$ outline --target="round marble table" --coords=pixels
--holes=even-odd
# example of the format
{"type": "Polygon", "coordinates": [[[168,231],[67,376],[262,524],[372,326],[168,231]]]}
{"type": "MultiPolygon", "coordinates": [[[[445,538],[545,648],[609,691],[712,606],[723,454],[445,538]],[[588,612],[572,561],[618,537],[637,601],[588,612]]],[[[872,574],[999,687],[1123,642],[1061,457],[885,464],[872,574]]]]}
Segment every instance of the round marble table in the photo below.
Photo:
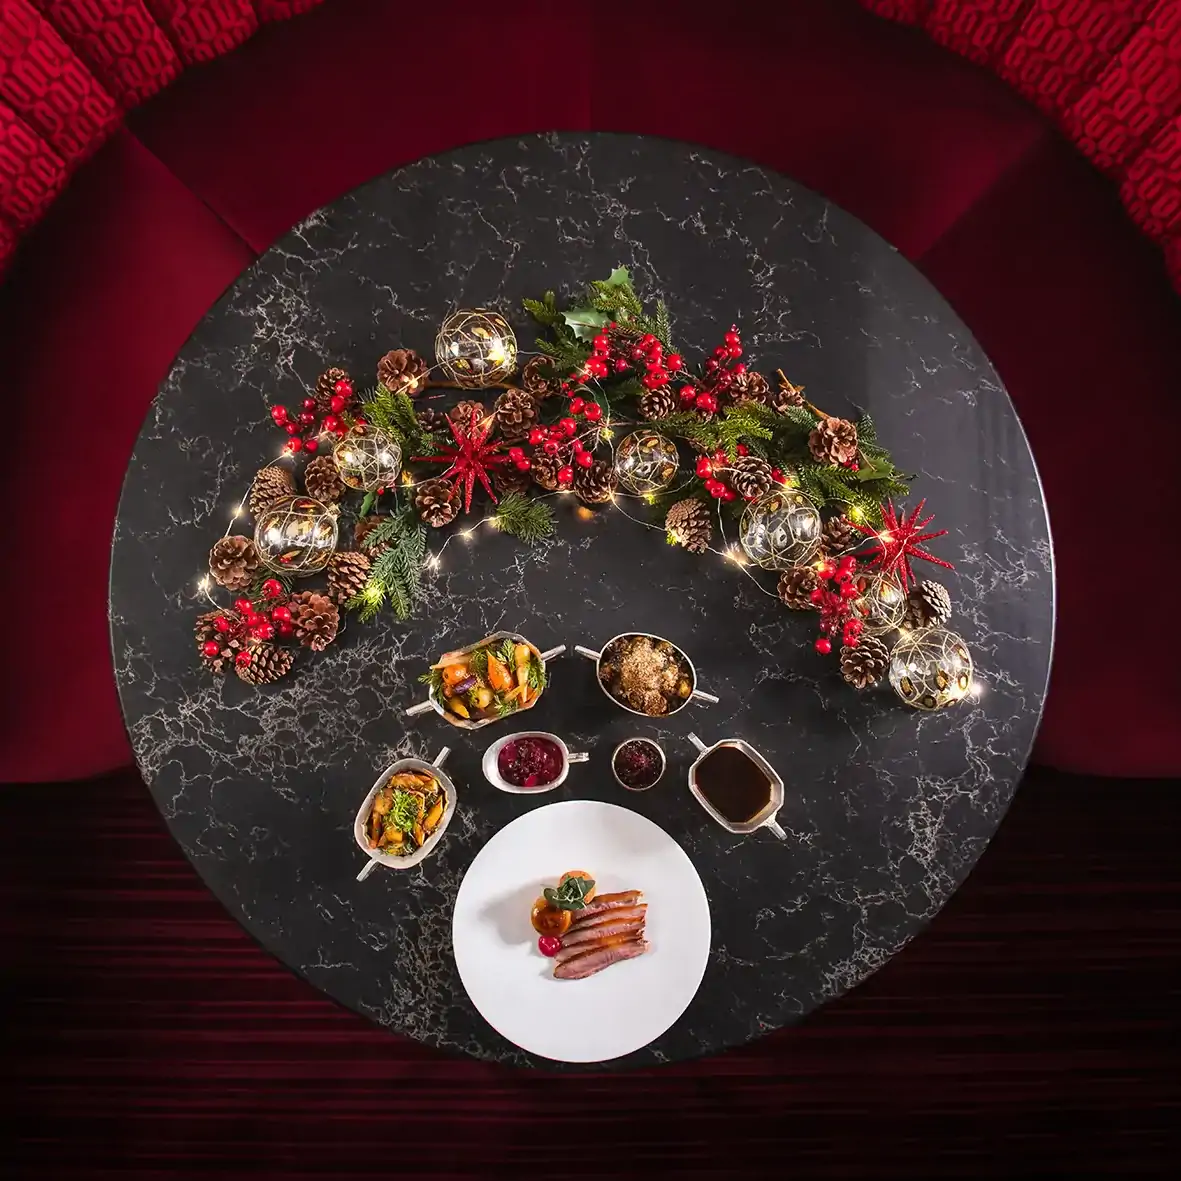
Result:
{"type": "Polygon", "coordinates": [[[679,841],[698,867],[710,899],[715,934],[708,969],[695,1002],[663,1037],[615,1065],[648,1064],[718,1051],[792,1022],[866,978],[931,919],[972,868],[1004,815],[1027,759],[1040,714],[1051,657],[1054,591],[1051,546],[1036,468],[1009,397],[970,332],[916,270],[870,230],[817,195],[747,163],[683,144],[621,136],[552,135],[471,146],[411,165],[345,196],[292,230],[227,291],[188,341],[148,415],[129,467],[112,550],[111,625],[119,689],[138,764],[173,834],[215,895],[259,942],[316,986],[384,1027],[439,1047],[511,1063],[541,1065],[502,1039],[475,1013],[458,980],[450,947],[450,904],[471,858],[492,833],[529,808],[574,796],[616,801],[652,817],[679,841]],[[589,515],[562,501],[557,537],[534,552],[489,531],[450,543],[423,606],[409,623],[349,624],[343,639],[281,683],[258,691],[200,670],[191,636],[206,555],[259,466],[280,450],[268,405],[297,402],[322,368],[339,363],[367,381],[380,354],[399,344],[430,353],[437,323],[450,306],[493,305],[510,314],[525,347],[533,339],[519,302],[552,287],[569,294],[627,264],[645,297],[668,299],[680,349],[696,361],[737,321],[752,365],[784,370],[830,413],[868,407],[893,454],[950,533],[933,547],[953,562],[954,623],[974,650],[984,694],[947,713],[916,715],[884,688],[858,695],[812,647],[814,619],[784,610],[730,563],[677,549],[612,509],[589,515]],[[403,718],[431,655],[502,628],[522,631],[541,645],[599,644],[621,630],[653,630],[684,645],[720,705],[693,704],[671,719],[648,722],[613,709],[578,656],[554,664],[552,688],[529,721],[592,753],[559,790],[536,799],[498,793],[480,778],[480,752],[502,729],[460,733],[433,716],[403,718]],[[447,742],[461,806],[437,853],[415,871],[355,879],[365,860],[352,841],[353,816],[378,770],[399,754],[432,755],[447,742]],[[741,735],[767,755],[787,780],[786,843],[766,831],[741,839],[718,828],[687,794],[690,729],[707,739],[741,735]],[[670,755],[668,776],[648,794],[623,793],[607,769],[613,745],[635,731],[659,737],[670,755]]]}

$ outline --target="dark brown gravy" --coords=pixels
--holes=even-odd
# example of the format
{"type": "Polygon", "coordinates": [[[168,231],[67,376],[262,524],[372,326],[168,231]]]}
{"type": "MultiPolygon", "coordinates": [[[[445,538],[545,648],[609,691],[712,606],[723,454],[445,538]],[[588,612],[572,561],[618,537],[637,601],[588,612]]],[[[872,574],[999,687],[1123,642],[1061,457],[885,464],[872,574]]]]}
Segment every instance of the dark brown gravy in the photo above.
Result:
{"type": "Polygon", "coordinates": [[[771,799],[772,781],[750,757],[734,746],[723,745],[709,753],[701,760],[694,773],[694,781],[700,793],[721,816],[731,823],[740,824],[751,820],[767,807],[771,799]]]}

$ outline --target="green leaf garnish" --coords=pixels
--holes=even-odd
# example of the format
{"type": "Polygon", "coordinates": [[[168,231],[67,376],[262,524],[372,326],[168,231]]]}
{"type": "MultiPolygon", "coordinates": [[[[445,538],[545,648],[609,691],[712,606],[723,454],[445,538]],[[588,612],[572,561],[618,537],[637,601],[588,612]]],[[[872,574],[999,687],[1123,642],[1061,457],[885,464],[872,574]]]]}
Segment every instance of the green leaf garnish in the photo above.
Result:
{"type": "Polygon", "coordinates": [[[571,877],[556,888],[544,888],[543,897],[552,905],[560,909],[575,911],[586,908],[586,896],[595,888],[595,881],[580,877],[571,877]]]}

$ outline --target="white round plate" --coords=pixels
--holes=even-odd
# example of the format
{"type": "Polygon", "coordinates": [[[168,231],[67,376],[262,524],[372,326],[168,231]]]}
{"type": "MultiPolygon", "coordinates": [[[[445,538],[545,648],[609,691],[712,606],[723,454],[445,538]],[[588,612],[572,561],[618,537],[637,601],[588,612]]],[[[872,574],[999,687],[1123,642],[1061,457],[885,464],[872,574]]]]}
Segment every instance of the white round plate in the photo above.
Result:
{"type": "Polygon", "coordinates": [[[493,836],[475,857],[461,884],[453,911],[453,947],[459,975],[476,1009],[502,1036],[529,1052],[554,1060],[576,1062],[604,1061],[638,1050],[665,1032],[686,1009],[700,985],[710,949],[711,927],[708,901],[697,870],[677,842],[652,821],[625,808],[597,801],[575,800],[540,807],[516,819],[493,836]],[[584,980],[554,980],[553,961],[541,956],[530,920],[531,906],[545,886],[555,886],[562,872],[573,869],[587,869],[603,894],[638,888],[648,904],[645,936],[651,945],[649,953],[614,965],[584,980]]]}

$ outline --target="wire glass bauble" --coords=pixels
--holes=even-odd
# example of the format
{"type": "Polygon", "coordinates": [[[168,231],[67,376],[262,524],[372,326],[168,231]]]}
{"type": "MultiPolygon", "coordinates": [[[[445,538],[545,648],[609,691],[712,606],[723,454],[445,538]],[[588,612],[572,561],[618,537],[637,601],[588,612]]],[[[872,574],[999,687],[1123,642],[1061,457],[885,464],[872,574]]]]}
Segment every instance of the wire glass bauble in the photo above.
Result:
{"type": "Polygon", "coordinates": [[[644,495],[662,491],[670,485],[675,477],[679,466],[679,455],[675,443],[655,430],[640,430],[626,436],[615,451],[614,469],[619,487],[633,494],[644,495]]]}
{"type": "Polygon", "coordinates": [[[906,597],[897,578],[892,574],[880,572],[857,576],[856,584],[860,593],[856,603],[856,610],[862,621],[864,632],[871,635],[880,635],[900,629],[906,613],[906,597]]]}
{"type": "Polygon", "coordinates": [[[782,488],[771,492],[746,506],[740,522],[740,545],[751,561],[765,569],[783,570],[810,562],[820,550],[822,526],[819,512],[810,499],[797,489],[782,488]]]}
{"type": "Polygon", "coordinates": [[[257,516],[254,540],[263,564],[273,571],[299,576],[313,574],[325,568],[337,546],[338,532],[336,512],[318,500],[303,496],[295,496],[276,501],[257,516]]]}
{"type": "Polygon", "coordinates": [[[371,491],[393,484],[401,472],[402,453],[399,445],[382,432],[367,426],[363,431],[353,431],[335,444],[333,451],[333,460],[342,482],[352,489],[371,491]]]}
{"type": "Polygon", "coordinates": [[[936,710],[960,701],[970,692],[973,676],[973,662],[967,646],[961,637],[939,625],[904,635],[892,650],[888,678],[897,695],[907,704],[921,710],[936,710]]]}
{"type": "Polygon", "coordinates": [[[512,328],[498,312],[483,309],[462,309],[448,315],[440,327],[435,344],[436,361],[448,379],[465,388],[484,388],[504,383],[515,371],[517,363],[517,342],[512,328]]]}

